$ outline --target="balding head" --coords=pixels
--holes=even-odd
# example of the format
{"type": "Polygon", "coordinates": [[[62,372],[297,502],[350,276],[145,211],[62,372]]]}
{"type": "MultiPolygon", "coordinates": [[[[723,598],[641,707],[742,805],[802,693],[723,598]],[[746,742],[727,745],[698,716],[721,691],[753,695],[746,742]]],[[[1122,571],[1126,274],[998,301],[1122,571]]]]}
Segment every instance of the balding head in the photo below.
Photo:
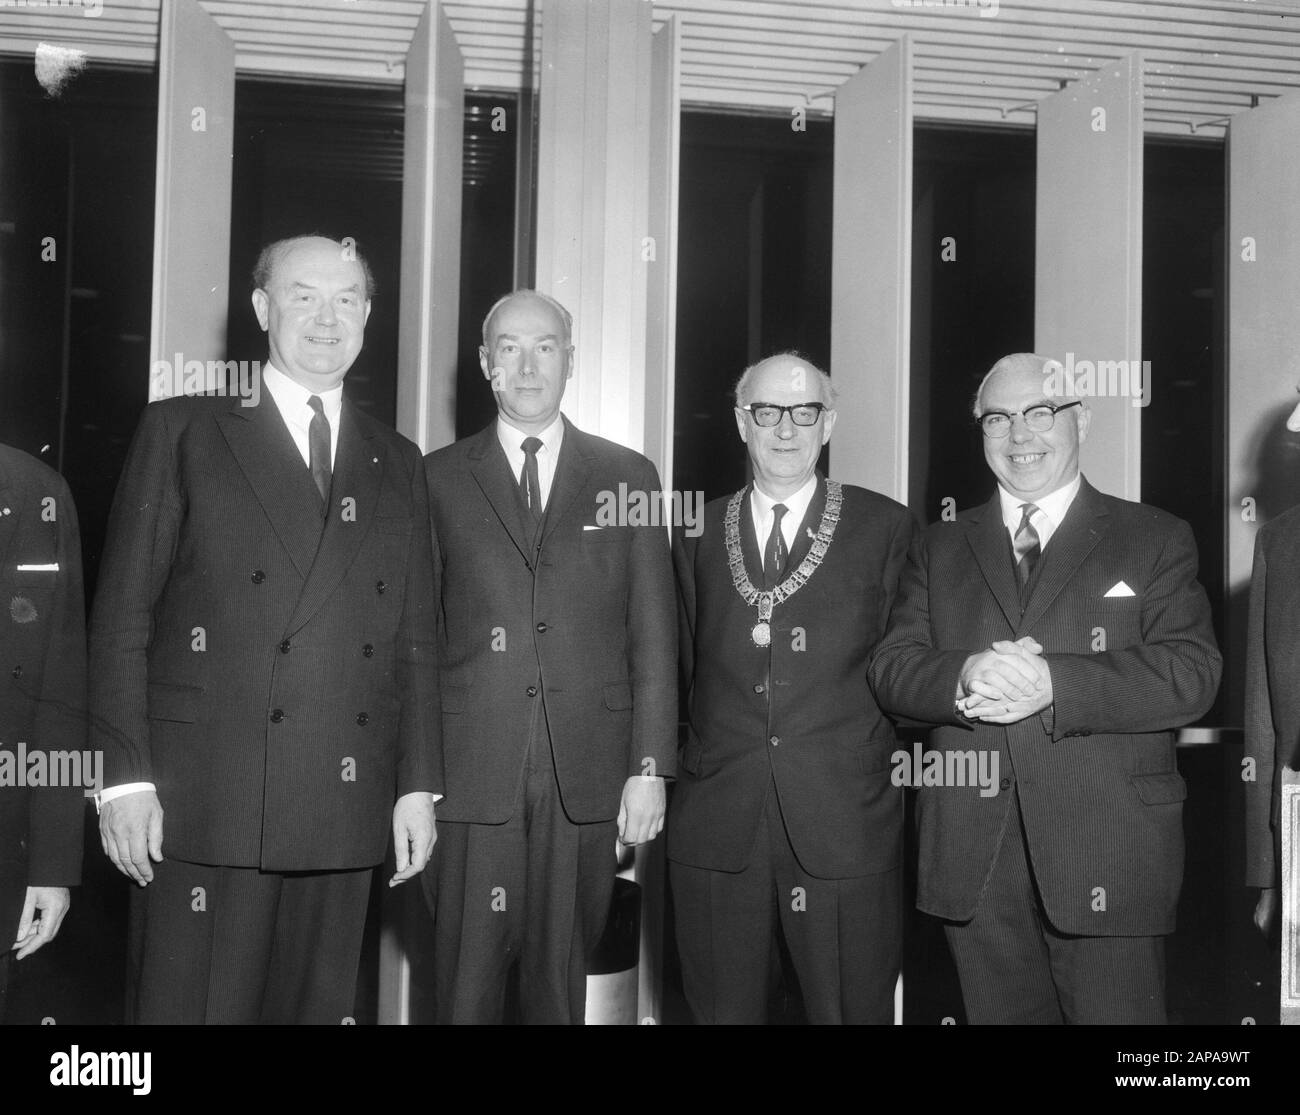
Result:
{"type": "Polygon", "coordinates": [[[1002,487],[1014,497],[1031,502],[1044,497],[1072,482],[1079,472],[1079,449],[1088,434],[1091,413],[1078,399],[1065,396],[1060,362],[1034,354],[1018,353],[1000,359],[987,373],[976,395],[975,414],[977,418],[993,414],[1005,415],[1011,423],[993,436],[985,426],[982,442],[987,463],[1002,487]],[[1030,429],[1029,423],[1039,417],[1050,425],[1045,429],[1030,429]]]}

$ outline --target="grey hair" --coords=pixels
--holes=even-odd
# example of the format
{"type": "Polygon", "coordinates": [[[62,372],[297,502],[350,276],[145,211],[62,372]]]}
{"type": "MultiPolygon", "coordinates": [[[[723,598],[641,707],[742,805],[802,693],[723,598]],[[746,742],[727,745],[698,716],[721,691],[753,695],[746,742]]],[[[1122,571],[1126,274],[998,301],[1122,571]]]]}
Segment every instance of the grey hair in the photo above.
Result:
{"type": "Polygon", "coordinates": [[[971,401],[971,409],[974,417],[979,418],[981,414],[981,404],[982,394],[989,380],[998,372],[1031,372],[1045,377],[1050,374],[1049,369],[1051,365],[1061,368],[1060,362],[1053,358],[1031,353],[1014,353],[1001,358],[992,366],[982,379],[971,401]]]}
{"type": "Polygon", "coordinates": [[[564,325],[565,341],[567,347],[572,341],[572,315],[558,300],[542,292],[532,289],[522,288],[504,295],[493,304],[483,319],[482,328],[482,342],[484,350],[490,348],[488,331],[492,318],[501,307],[510,300],[518,296],[530,296],[548,305],[558,313],[564,325]]]}
{"type": "Polygon", "coordinates": [[[734,393],[736,405],[742,407],[749,402],[748,391],[753,376],[760,367],[773,360],[785,358],[800,362],[820,378],[822,402],[827,409],[835,409],[839,395],[829,375],[815,365],[796,350],[789,350],[770,355],[759,360],[745,369],[735,384],[734,393]]]}
{"type": "MultiPolygon", "coordinates": [[[[345,250],[344,243],[324,235],[316,232],[281,239],[268,244],[261,249],[251,274],[254,290],[269,290],[275,271],[287,253],[298,243],[312,239],[324,239],[336,244],[341,252],[345,250]]],[[[347,250],[351,250],[363,270],[366,300],[372,299],[377,291],[377,286],[369,264],[364,255],[354,242],[347,250]]]]}

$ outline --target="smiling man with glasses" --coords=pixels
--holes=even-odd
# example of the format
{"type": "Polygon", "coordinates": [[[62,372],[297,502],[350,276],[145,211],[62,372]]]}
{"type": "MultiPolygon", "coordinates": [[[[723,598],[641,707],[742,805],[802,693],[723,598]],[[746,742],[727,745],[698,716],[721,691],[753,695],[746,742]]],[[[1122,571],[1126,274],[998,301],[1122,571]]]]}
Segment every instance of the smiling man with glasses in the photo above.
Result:
{"type": "Polygon", "coordinates": [[[769,357],[746,371],[737,385],[735,419],[753,469],[753,483],[705,507],[701,535],[679,537],[674,550],[683,609],[683,666],[690,693],[689,730],[668,819],[670,870],[685,996],[699,1023],[762,1023],[766,1018],[773,945],[779,928],[787,944],[808,1020],[815,1023],[891,1022],[900,951],[902,794],[889,777],[895,735],[866,687],[866,661],[885,628],[901,568],[915,532],[908,509],[874,492],[825,479],[816,468],[836,421],[835,394],[828,376],[795,353],[769,357]]]}
{"type": "Polygon", "coordinates": [[[1188,524],[1153,507],[1102,495],[1079,474],[1079,457],[1092,417],[1080,399],[1051,400],[1052,361],[1033,354],[1014,354],[995,363],[977,392],[974,414],[997,489],[988,503],[931,526],[904,574],[889,631],[871,662],[870,681],[881,706],[899,716],[937,726],[930,739],[936,751],[990,753],[989,768],[1003,772],[994,794],[977,785],[924,785],[919,794],[918,908],[944,920],[970,1023],[1164,1023],[1164,936],[1172,931],[1183,870],[1182,803],[1187,791],[1175,765],[1174,730],[1203,716],[1215,698],[1221,670],[1206,594],[1196,579],[1196,547],[1188,524]]]}

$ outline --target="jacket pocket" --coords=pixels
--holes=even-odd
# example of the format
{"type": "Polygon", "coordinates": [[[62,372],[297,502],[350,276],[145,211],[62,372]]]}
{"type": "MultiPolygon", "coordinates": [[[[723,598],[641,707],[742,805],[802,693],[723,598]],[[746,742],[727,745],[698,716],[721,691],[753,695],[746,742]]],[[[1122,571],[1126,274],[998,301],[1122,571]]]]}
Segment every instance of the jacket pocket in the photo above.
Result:
{"type": "Polygon", "coordinates": [[[156,682],[148,684],[147,691],[148,718],[155,720],[183,723],[196,723],[205,692],[204,687],[189,685],[156,682]]]}
{"type": "Polygon", "coordinates": [[[444,684],[440,686],[441,711],[445,714],[459,714],[464,712],[467,706],[469,689],[468,685],[444,684]]]}
{"type": "Polygon", "coordinates": [[[1171,804],[1185,801],[1187,794],[1186,785],[1181,775],[1174,771],[1160,773],[1130,776],[1130,780],[1136,789],[1142,801],[1148,805],[1171,804]]]}
{"type": "Polygon", "coordinates": [[[611,711],[627,710],[633,708],[633,701],[630,683],[624,682],[605,686],[603,691],[605,707],[611,711]]]}
{"type": "Polygon", "coordinates": [[[887,769],[890,765],[891,748],[895,741],[891,738],[869,740],[858,747],[858,759],[861,772],[865,774],[874,774],[887,769]]]}

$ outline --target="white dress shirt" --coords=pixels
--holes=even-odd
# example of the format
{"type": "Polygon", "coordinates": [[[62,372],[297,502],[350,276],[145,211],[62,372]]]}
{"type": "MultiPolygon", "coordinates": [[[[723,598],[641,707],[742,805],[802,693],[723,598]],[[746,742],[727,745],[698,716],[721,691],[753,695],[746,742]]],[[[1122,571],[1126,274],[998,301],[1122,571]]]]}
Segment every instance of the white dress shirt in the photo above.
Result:
{"type": "Polygon", "coordinates": [[[307,400],[314,394],[318,394],[322,401],[324,414],[330,425],[330,457],[331,471],[337,454],[343,386],[341,381],[336,387],[324,392],[311,392],[268,363],[263,366],[263,384],[273,399],[306,465],[310,466],[309,427],[314,413],[307,400]]]}
{"type": "Polygon", "coordinates": [[[527,457],[521,445],[526,437],[537,436],[543,444],[537,451],[539,481],[543,508],[547,507],[564,433],[563,418],[558,415],[553,423],[537,435],[529,435],[499,417],[497,423],[497,437],[505,453],[516,481],[521,481],[527,457]]]}
{"type": "Polygon", "coordinates": [[[999,494],[1003,520],[1013,540],[1020,526],[1022,515],[1021,506],[1027,502],[1031,502],[1039,509],[1030,516],[1030,522],[1038,534],[1040,551],[1045,551],[1051,537],[1063,521],[1068,510],[1078,493],[1081,482],[1081,474],[1076,473],[1073,480],[1044,497],[1030,501],[1009,492],[999,484],[999,494]]]}
{"type": "Polygon", "coordinates": [[[763,493],[755,483],[751,490],[750,508],[757,542],[765,567],[769,557],[766,551],[766,542],[771,532],[774,516],[773,507],[778,503],[784,504],[787,509],[781,521],[781,533],[785,542],[787,555],[793,551],[796,537],[817,487],[817,478],[815,473],[800,489],[787,498],[777,500],[763,493]]]}

